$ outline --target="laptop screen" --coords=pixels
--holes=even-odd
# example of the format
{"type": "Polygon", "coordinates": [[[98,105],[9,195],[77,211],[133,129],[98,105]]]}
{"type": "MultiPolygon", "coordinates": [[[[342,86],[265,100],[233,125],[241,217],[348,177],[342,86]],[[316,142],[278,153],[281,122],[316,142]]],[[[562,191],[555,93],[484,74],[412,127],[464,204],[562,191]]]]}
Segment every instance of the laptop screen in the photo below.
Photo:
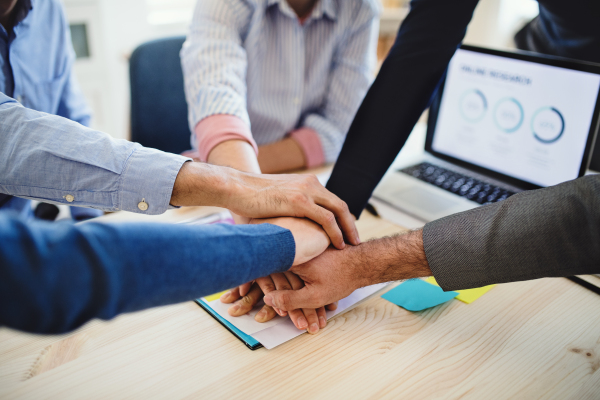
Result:
{"type": "Polygon", "coordinates": [[[597,114],[596,106],[600,87],[600,74],[535,62],[536,56],[521,56],[531,60],[511,58],[503,55],[508,53],[497,52],[491,54],[460,48],[450,62],[438,109],[435,129],[428,145],[434,152],[541,187],[549,186],[577,178],[584,170],[581,165],[586,161],[594,132],[597,114]]]}

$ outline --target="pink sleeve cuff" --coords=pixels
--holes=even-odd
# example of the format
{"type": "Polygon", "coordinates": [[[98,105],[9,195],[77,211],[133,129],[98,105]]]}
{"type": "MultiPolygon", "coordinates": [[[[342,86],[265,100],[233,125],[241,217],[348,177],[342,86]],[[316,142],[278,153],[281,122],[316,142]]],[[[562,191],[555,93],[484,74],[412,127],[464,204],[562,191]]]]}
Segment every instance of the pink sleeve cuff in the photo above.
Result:
{"type": "Polygon", "coordinates": [[[201,120],[195,127],[195,133],[198,145],[198,151],[201,161],[206,162],[211,151],[220,143],[230,140],[243,140],[249,143],[253,147],[256,154],[258,154],[258,147],[252,136],[250,129],[240,118],[232,115],[219,114],[210,116],[201,120]]]}
{"type": "Polygon", "coordinates": [[[316,131],[310,128],[303,127],[291,132],[289,136],[299,145],[303,152],[306,162],[306,167],[311,168],[324,164],[325,159],[321,141],[316,131]]]}

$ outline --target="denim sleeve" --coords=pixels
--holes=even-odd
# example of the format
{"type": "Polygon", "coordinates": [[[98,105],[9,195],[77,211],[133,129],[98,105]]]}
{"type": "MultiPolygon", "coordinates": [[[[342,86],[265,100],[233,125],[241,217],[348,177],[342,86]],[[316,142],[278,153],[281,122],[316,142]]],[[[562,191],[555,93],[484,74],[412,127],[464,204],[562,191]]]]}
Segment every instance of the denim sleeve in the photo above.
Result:
{"type": "Polygon", "coordinates": [[[150,214],[160,214],[168,209],[174,183],[183,163],[190,159],[178,155],[166,153],[124,140],[117,140],[104,133],[90,129],[68,119],[35,111],[25,108],[10,98],[0,93],[0,181],[0,193],[52,203],[94,208],[110,211],[122,210],[150,214]],[[148,210],[140,210],[137,205],[144,200],[148,206],[148,210]]]}
{"type": "Polygon", "coordinates": [[[193,226],[162,224],[116,224],[90,223],[78,225],[38,222],[26,224],[21,220],[6,213],[0,213],[0,325],[31,332],[44,333],[60,333],[72,330],[94,318],[109,319],[121,313],[186,301],[223,290],[271,273],[285,271],[291,267],[295,256],[295,242],[290,231],[270,224],[238,226],[224,225],[193,226]]]}

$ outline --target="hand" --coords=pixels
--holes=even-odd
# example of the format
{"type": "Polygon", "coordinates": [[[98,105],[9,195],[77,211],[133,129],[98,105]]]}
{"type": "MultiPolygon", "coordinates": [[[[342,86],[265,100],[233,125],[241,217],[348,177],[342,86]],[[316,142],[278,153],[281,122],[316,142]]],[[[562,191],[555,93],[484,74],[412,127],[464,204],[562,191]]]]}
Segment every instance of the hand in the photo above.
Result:
{"type": "MultiPolygon", "coordinates": [[[[274,290],[296,290],[301,288],[304,284],[298,277],[289,272],[273,274],[270,276],[257,279],[245,296],[241,297],[238,287],[224,294],[221,298],[222,303],[229,303],[236,302],[228,310],[229,315],[237,317],[248,313],[258,303],[265,293],[268,293],[274,290]]],[[[317,309],[301,309],[289,311],[289,315],[292,321],[297,328],[302,330],[306,330],[313,335],[325,327],[327,322],[325,307],[320,307],[317,309]]],[[[266,322],[274,318],[278,314],[285,317],[288,313],[280,310],[275,311],[272,307],[265,305],[257,314],[254,319],[258,322],[266,322]]],[[[335,310],[337,307],[337,303],[326,306],[330,310],[335,310]]]]}
{"type": "Polygon", "coordinates": [[[336,248],[341,249],[345,247],[343,231],[348,241],[354,245],[359,245],[360,241],[353,217],[349,212],[347,204],[325,189],[314,175],[257,175],[240,173],[241,177],[237,182],[236,195],[229,197],[229,201],[226,207],[238,215],[255,218],[265,218],[277,216],[291,216],[299,218],[307,218],[322,226],[336,248]]]}
{"type": "Polygon", "coordinates": [[[271,291],[263,297],[266,305],[286,311],[302,308],[317,308],[335,302],[348,296],[355,290],[363,286],[364,280],[360,272],[353,266],[363,264],[357,259],[358,263],[351,262],[351,253],[356,255],[355,249],[337,250],[329,248],[322,255],[302,265],[292,267],[290,271],[299,277],[304,283],[304,287],[298,290],[283,290],[271,291]]]}
{"type": "MultiPolygon", "coordinates": [[[[231,316],[242,316],[251,310],[265,294],[275,290],[285,290],[300,289],[304,284],[298,277],[291,273],[285,272],[258,279],[256,283],[250,282],[240,286],[225,294],[220,298],[223,303],[231,303],[238,300],[228,311],[231,316]]],[[[296,243],[296,253],[294,265],[302,264],[323,253],[329,244],[329,239],[323,230],[313,222],[307,219],[291,218],[277,218],[273,219],[256,219],[249,222],[253,224],[269,223],[283,227],[291,231],[296,243]]],[[[307,329],[309,333],[315,333],[326,326],[326,315],[324,306],[317,309],[290,310],[290,317],[298,329],[307,329]]],[[[259,322],[266,322],[275,317],[276,313],[285,317],[287,313],[265,305],[255,318],[259,322]]],[[[329,309],[335,309],[338,305],[328,305],[329,309]]]]}
{"type": "MultiPolygon", "coordinates": [[[[317,225],[310,220],[297,218],[286,218],[260,219],[254,219],[247,222],[253,224],[270,223],[290,230],[294,238],[296,245],[296,251],[293,265],[297,265],[302,264],[323,253],[330,243],[329,239],[323,230],[317,225]]],[[[239,293],[242,297],[247,295],[253,282],[249,282],[239,286],[239,293]]]]}
{"type": "Polygon", "coordinates": [[[355,247],[350,246],[343,250],[328,249],[320,256],[302,265],[294,266],[289,270],[305,282],[305,286],[298,290],[281,290],[273,291],[265,295],[264,300],[267,305],[286,311],[302,308],[317,308],[325,304],[345,298],[358,288],[378,283],[428,276],[432,275],[424,250],[422,229],[401,235],[374,240],[355,247]]]}
{"type": "Polygon", "coordinates": [[[170,204],[177,206],[191,206],[208,205],[224,207],[243,217],[254,218],[263,218],[287,216],[310,219],[323,227],[335,247],[341,249],[345,247],[344,236],[352,245],[358,245],[360,241],[353,217],[345,203],[322,186],[314,175],[264,175],[241,172],[231,168],[217,166],[203,163],[186,162],[180,170],[174,185],[170,204]]]}

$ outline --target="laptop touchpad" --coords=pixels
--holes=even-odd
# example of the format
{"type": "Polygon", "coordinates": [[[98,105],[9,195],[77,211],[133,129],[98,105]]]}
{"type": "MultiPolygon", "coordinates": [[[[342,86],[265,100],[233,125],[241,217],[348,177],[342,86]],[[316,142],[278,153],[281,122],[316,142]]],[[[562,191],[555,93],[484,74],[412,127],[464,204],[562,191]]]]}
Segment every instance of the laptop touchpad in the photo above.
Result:
{"type": "Polygon", "coordinates": [[[446,197],[441,197],[436,193],[420,187],[418,186],[415,186],[396,192],[395,195],[400,202],[434,215],[445,211],[457,205],[458,203],[449,199],[446,197]]]}

